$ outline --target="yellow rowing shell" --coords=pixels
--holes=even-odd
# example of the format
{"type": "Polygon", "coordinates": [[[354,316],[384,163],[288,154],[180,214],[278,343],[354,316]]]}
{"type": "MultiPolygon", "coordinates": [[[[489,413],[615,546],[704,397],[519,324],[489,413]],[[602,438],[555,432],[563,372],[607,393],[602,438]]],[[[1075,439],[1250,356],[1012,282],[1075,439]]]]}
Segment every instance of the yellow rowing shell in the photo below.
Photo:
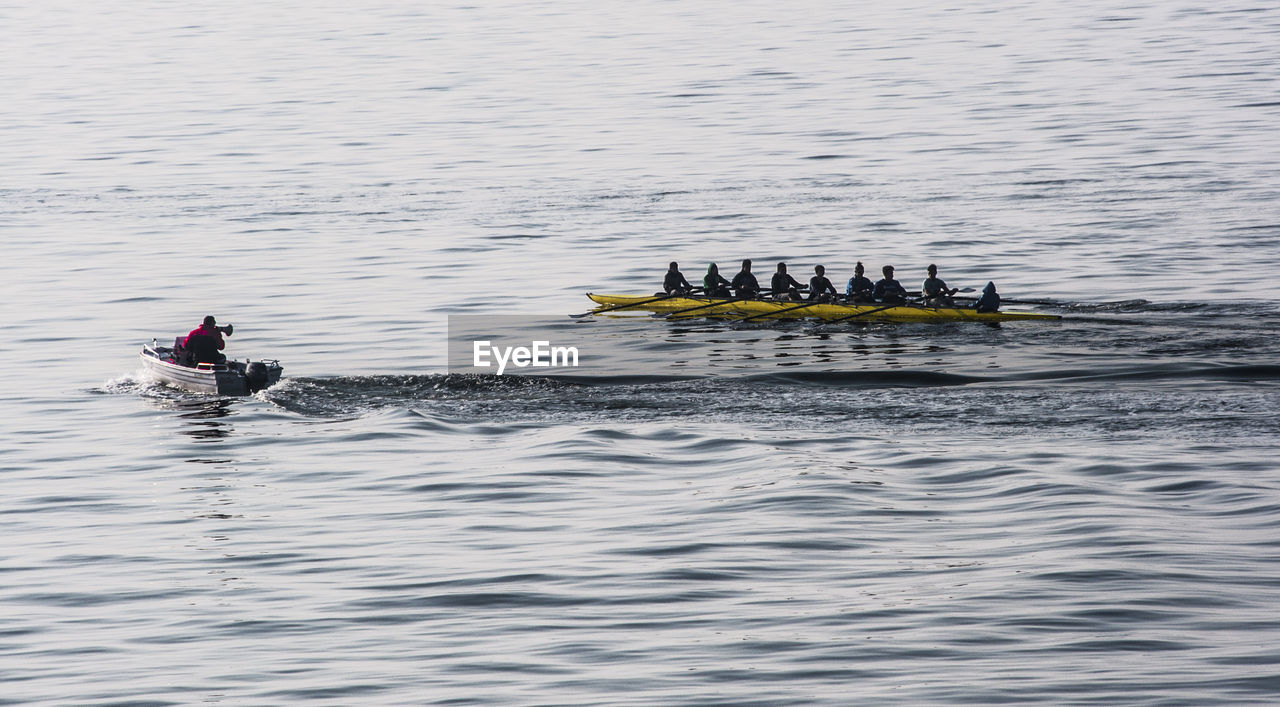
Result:
{"type": "Polygon", "coordinates": [[[668,312],[699,307],[688,316],[720,316],[733,315],[738,318],[760,314],[759,319],[792,319],[813,318],[831,321],[855,315],[850,321],[907,322],[977,321],[988,322],[1027,320],[1061,320],[1059,315],[1035,312],[1003,311],[991,313],[979,313],[974,309],[955,307],[930,307],[919,305],[886,306],[880,305],[820,304],[797,308],[805,302],[760,300],[736,300],[690,296],[655,299],[654,295],[607,295],[587,293],[588,298],[603,306],[618,306],[627,305],[626,309],[668,312]]]}

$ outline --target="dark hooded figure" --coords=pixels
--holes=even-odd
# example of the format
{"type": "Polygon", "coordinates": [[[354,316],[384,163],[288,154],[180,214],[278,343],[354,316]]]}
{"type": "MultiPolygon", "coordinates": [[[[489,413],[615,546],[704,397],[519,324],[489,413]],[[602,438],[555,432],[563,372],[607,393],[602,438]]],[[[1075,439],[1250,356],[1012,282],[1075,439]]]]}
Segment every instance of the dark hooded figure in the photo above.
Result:
{"type": "Polygon", "coordinates": [[[693,288],[687,281],[679,270],[678,263],[673,261],[670,264],[663,283],[664,293],[668,295],[681,295],[689,293],[693,288]]]}
{"type": "Polygon", "coordinates": [[[710,297],[730,297],[730,292],[729,288],[730,282],[718,274],[718,267],[715,263],[711,263],[708,267],[707,273],[704,277],[703,284],[705,294],[710,297]]]}
{"type": "Polygon", "coordinates": [[[751,266],[752,262],[749,258],[742,261],[742,268],[735,276],[732,281],[730,286],[734,289],[736,298],[754,298],[759,294],[760,288],[758,281],[755,276],[751,273],[751,266]]]}
{"type": "Polygon", "coordinates": [[[777,264],[777,270],[773,276],[772,275],[770,293],[776,298],[781,298],[785,295],[788,298],[796,300],[800,298],[799,292],[801,285],[791,276],[787,272],[787,267],[785,263],[781,262],[777,264]]]}
{"type": "Polygon", "coordinates": [[[998,311],[1000,306],[1000,297],[993,282],[988,282],[984,288],[981,295],[975,303],[975,308],[978,313],[993,313],[998,311]]]}

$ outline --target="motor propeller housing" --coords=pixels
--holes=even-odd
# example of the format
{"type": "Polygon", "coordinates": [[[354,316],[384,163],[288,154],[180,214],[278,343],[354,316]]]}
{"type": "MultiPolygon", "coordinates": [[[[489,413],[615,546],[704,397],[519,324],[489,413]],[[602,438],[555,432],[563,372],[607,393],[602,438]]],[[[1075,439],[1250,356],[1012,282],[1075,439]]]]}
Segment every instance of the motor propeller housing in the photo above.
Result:
{"type": "Polygon", "coordinates": [[[259,361],[255,361],[247,364],[245,371],[245,380],[248,388],[251,393],[255,393],[266,388],[269,382],[269,371],[266,363],[259,361]]]}

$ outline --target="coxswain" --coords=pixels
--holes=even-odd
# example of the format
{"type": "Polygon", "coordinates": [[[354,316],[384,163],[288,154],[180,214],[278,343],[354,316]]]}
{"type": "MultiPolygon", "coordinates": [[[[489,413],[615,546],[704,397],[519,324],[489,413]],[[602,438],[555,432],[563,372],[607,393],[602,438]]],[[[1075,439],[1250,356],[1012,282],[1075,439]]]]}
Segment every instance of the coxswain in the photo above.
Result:
{"type": "Polygon", "coordinates": [[[729,287],[731,283],[719,275],[716,263],[711,263],[708,267],[707,273],[704,277],[703,282],[704,293],[710,297],[730,297],[730,292],[729,287]]]}
{"type": "Polygon", "coordinates": [[[883,278],[875,284],[873,291],[873,298],[878,302],[885,304],[898,304],[905,303],[908,295],[904,287],[893,277],[894,269],[892,265],[887,265],[882,268],[883,278]]]}
{"type": "Polygon", "coordinates": [[[926,304],[934,306],[942,306],[951,307],[955,305],[952,297],[960,290],[953,288],[948,288],[945,282],[937,277],[937,267],[934,263],[927,266],[928,278],[922,283],[922,294],[926,304]]]}
{"type": "Polygon", "coordinates": [[[859,260],[855,267],[855,274],[848,282],[846,292],[846,297],[850,303],[869,303],[873,301],[872,293],[874,289],[874,285],[871,280],[864,275],[865,270],[863,265],[859,260]]]}
{"type": "Polygon", "coordinates": [[[1000,297],[993,282],[988,282],[984,288],[981,295],[975,303],[975,308],[978,313],[993,313],[998,311],[1000,306],[1000,297]]]}
{"type": "Polygon", "coordinates": [[[743,259],[741,270],[737,273],[730,284],[734,290],[736,298],[754,298],[759,295],[760,287],[756,277],[751,272],[752,261],[749,259],[743,259]]]}
{"type": "Polygon", "coordinates": [[[770,293],[773,297],[778,298],[800,299],[799,291],[802,287],[796,280],[787,273],[787,268],[785,262],[780,262],[777,266],[777,270],[771,279],[771,288],[770,293]]]}
{"type": "Polygon", "coordinates": [[[665,295],[685,295],[694,289],[688,282],[679,270],[678,263],[674,261],[669,264],[669,269],[665,274],[663,286],[665,295]]]}
{"type": "Polygon", "coordinates": [[[810,279],[808,300],[812,301],[816,300],[825,301],[831,301],[838,293],[829,279],[825,277],[825,268],[821,265],[815,265],[815,276],[810,279]]]}
{"type": "Polygon", "coordinates": [[[220,353],[225,347],[221,329],[217,326],[215,316],[209,315],[204,318],[202,324],[197,328],[191,331],[183,341],[184,364],[193,367],[201,363],[221,364],[226,362],[225,354],[220,353]]]}

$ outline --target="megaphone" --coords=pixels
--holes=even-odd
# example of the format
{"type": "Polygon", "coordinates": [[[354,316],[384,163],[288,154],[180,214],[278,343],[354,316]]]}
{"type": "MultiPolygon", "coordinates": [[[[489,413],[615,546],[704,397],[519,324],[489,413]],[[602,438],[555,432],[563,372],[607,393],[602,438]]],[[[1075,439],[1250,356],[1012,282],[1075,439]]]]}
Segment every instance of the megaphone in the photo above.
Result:
{"type": "Polygon", "coordinates": [[[221,331],[227,336],[231,336],[233,332],[233,325],[229,324],[225,326],[218,326],[217,328],[221,331]]]}

